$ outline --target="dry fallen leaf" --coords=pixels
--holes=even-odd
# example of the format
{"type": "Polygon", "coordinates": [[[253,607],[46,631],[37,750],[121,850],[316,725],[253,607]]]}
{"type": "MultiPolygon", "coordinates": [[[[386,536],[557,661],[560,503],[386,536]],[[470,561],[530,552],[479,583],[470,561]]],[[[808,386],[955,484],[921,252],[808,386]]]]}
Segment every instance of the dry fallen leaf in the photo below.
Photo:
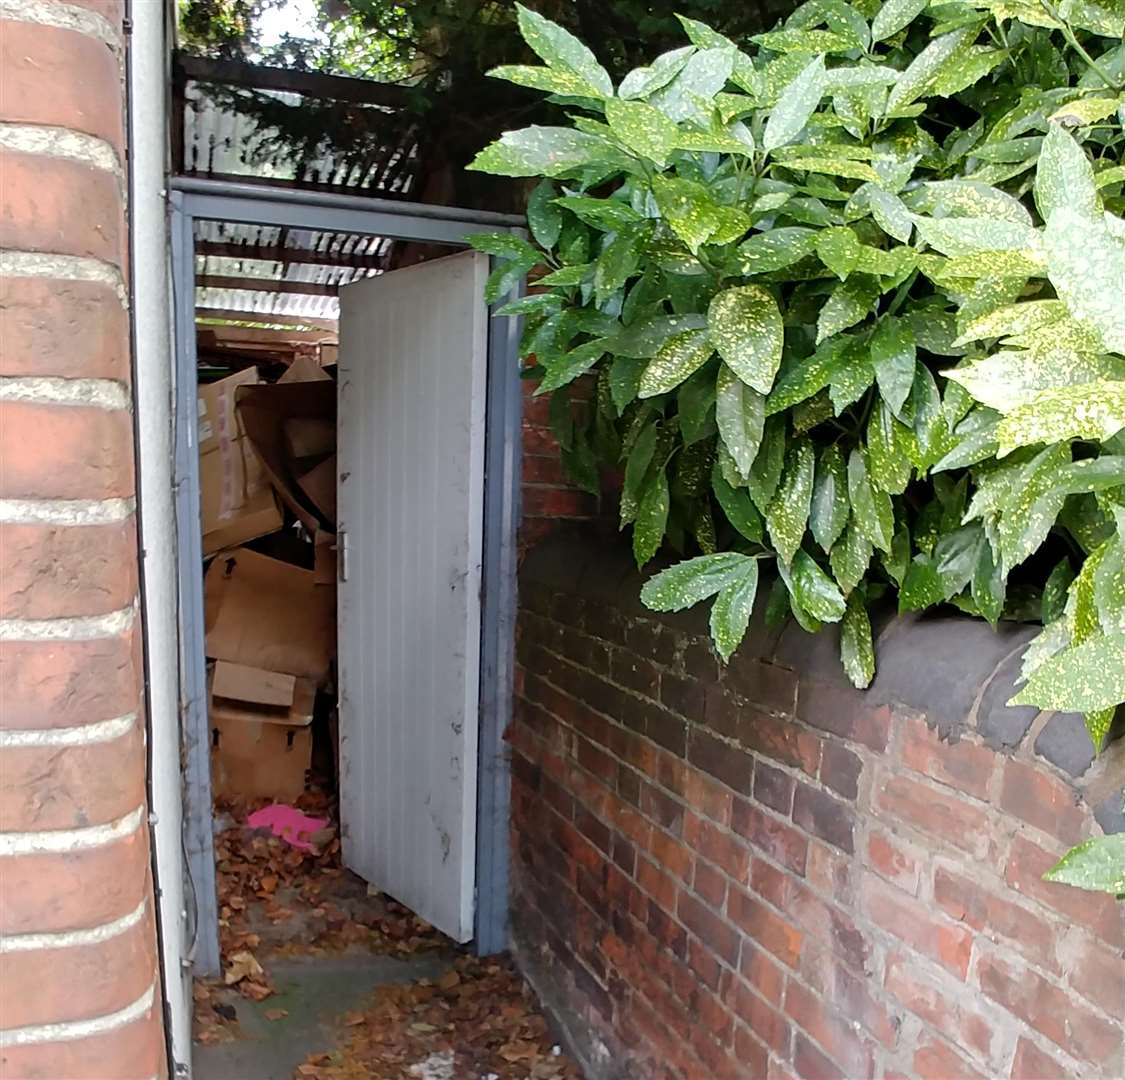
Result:
{"type": "Polygon", "coordinates": [[[278,1021],[287,1017],[288,1015],[288,1011],[284,1009],[269,1009],[264,1012],[265,1018],[270,1021],[278,1021]]]}
{"type": "Polygon", "coordinates": [[[248,951],[241,951],[233,954],[230,958],[224,977],[225,985],[233,985],[244,979],[263,974],[263,969],[253,954],[248,951]]]}

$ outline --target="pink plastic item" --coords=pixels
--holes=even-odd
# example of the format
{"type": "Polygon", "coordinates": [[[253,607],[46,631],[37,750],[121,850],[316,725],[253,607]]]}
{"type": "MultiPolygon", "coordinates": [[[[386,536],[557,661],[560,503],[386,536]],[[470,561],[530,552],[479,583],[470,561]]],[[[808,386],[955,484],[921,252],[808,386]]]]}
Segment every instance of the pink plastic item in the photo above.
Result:
{"type": "Polygon", "coordinates": [[[307,851],[315,851],[313,845],[305,838],[329,826],[329,819],[317,818],[309,816],[291,806],[280,804],[273,804],[254,812],[247,818],[247,825],[252,829],[268,828],[277,836],[296,848],[307,851]]]}

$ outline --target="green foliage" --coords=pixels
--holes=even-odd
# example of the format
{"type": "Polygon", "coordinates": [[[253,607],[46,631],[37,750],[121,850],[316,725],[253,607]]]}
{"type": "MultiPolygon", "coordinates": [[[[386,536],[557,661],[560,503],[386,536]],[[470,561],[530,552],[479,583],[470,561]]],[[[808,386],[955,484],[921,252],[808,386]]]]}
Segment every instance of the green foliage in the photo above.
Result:
{"type": "Polygon", "coordinates": [[[893,0],[876,10],[811,0],[747,51],[698,23],[684,20],[690,42],[626,76],[616,94],[593,59],[559,27],[538,51],[546,66],[522,81],[582,80],[582,94],[567,96],[572,126],[511,133],[482,152],[470,168],[552,178],[536,191],[536,217],[552,205],[563,217],[550,239],[533,219],[552,306],[525,312],[523,355],[550,380],[576,349],[596,351],[613,389],[588,422],[617,430],[605,467],[624,469],[622,528],[632,525],[639,566],[666,549],[691,557],[652,578],[641,597],[649,606],[670,611],[715,596],[711,631],[725,660],[745,633],[761,558],[774,558],[779,573],[769,610],[785,607],[807,630],[838,621],[842,664],[857,687],[869,684],[876,665],[866,604],[891,591],[904,611],[948,603],[991,620],[1045,616],[1045,630],[1028,651],[1018,703],[1083,711],[1098,747],[1125,692],[1125,280],[1124,47],[1112,40],[1117,8],[1068,5],[1065,20],[1046,5],[978,3],[936,6],[893,0]],[[710,471],[711,484],[682,482],[688,455],[710,471]]]}

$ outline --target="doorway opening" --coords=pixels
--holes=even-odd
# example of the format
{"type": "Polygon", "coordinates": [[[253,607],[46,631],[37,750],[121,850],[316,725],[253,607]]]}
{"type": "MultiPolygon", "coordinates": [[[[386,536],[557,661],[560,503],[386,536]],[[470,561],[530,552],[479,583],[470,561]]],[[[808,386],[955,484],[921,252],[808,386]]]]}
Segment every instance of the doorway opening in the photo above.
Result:
{"type": "Polygon", "coordinates": [[[368,962],[353,969],[350,945],[394,958],[409,953],[425,977],[450,978],[454,942],[483,957],[506,948],[507,765],[501,738],[511,709],[520,397],[514,321],[491,318],[482,298],[489,260],[464,248],[469,232],[520,229],[517,220],[503,215],[205,180],[179,179],[172,192],[176,354],[176,480],[180,581],[185,847],[192,910],[185,952],[206,984],[197,991],[197,1013],[220,1026],[231,1006],[225,986],[256,1006],[255,1018],[288,1013],[255,950],[269,948],[320,1007],[343,985],[362,990],[368,977],[387,982],[388,972],[368,962]],[[301,966],[324,942],[343,946],[344,968],[301,966]],[[427,259],[407,268],[394,265],[405,244],[427,259]]]}

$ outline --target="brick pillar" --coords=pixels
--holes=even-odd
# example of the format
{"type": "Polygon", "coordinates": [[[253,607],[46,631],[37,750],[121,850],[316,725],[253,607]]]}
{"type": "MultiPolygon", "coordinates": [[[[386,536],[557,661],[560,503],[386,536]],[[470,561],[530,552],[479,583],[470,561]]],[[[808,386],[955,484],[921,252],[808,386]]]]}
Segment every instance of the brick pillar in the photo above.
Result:
{"type": "Polygon", "coordinates": [[[149,1080],[166,1074],[146,805],[142,653],[138,604],[127,276],[123,6],[120,0],[19,0],[0,9],[0,465],[0,1074],[6,1078],[149,1080]]]}

